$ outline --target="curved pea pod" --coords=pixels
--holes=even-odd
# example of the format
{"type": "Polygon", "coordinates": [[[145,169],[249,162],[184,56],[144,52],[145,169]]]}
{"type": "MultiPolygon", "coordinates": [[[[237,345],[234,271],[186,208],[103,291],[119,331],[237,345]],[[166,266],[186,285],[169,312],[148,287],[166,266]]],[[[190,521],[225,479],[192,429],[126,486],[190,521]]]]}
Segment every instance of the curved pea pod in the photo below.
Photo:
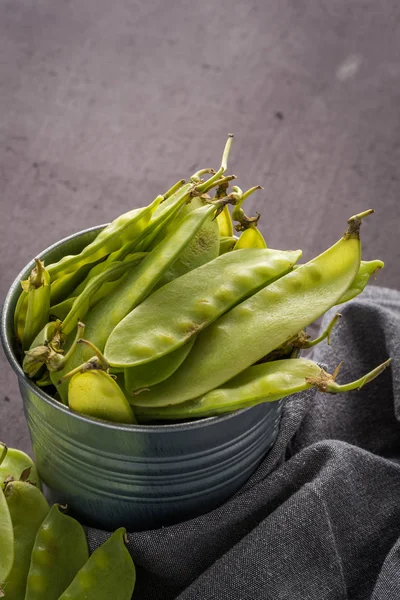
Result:
{"type": "Polygon", "coordinates": [[[50,307],[50,313],[51,317],[63,321],[70,311],[74,303],[78,296],[74,296],[65,299],[61,302],[50,307]]]}
{"type": "Polygon", "coordinates": [[[380,260],[374,260],[370,261],[361,261],[359,270],[354,280],[348,289],[345,293],[336,304],[340,304],[348,301],[359,295],[364,290],[370,279],[375,273],[384,267],[384,263],[380,260]]]}
{"type": "Polygon", "coordinates": [[[25,356],[22,364],[24,372],[30,377],[32,378],[39,374],[42,367],[46,362],[47,357],[50,351],[49,344],[54,342],[57,349],[60,349],[62,344],[61,321],[59,320],[48,322],[38,334],[32,343],[29,350],[25,352],[25,356]]]}
{"type": "Polygon", "coordinates": [[[72,582],[79,571],[86,563],[89,558],[89,552],[85,532],[79,522],[64,513],[62,507],[58,504],[54,504],[38,530],[32,552],[30,566],[27,581],[25,600],[57,600],[72,582]]]}
{"type": "Polygon", "coordinates": [[[216,218],[219,230],[220,237],[233,237],[233,226],[232,219],[230,214],[229,207],[226,205],[221,213],[216,218]]]}
{"type": "Polygon", "coordinates": [[[9,448],[0,442],[0,489],[4,487],[5,482],[12,480],[27,480],[34,485],[41,489],[41,483],[35,464],[29,456],[20,450],[12,448],[9,448]]]}
{"type": "Polygon", "coordinates": [[[49,320],[50,298],[50,280],[49,275],[42,261],[35,259],[36,265],[27,280],[21,282],[23,291],[17,304],[15,315],[15,332],[24,349],[28,349],[36,336],[49,320]]]}
{"type": "Polygon", "coordinates": [[[93,263],[85,264],[73,271],[63,275],[53,280],[50,287],[50,299],[51,305],[56,305],[66,298],[74,291],[76,287],[82,284],[90,271],[96,267],[100,267],[105,259],[101,259],[93,263]]]}
{"type": "Polygon", "coordinates": [[[332,307],[343,295],[354,279],[359,269],[361,249],[359,234],[361,219],[372,211],[366,211],[349,219],[348,230],[340,240],[325,252],[259,291],[235,307],[199,334],[191,352],[179,369],[166,381],[134,397],[132,403],[139,406],[165,406],[190,400],[218,387],[286,342],[332,307]]]}
{"type": "MultiPolygon", "coordinates": [[[[159,279],[174,261],[207,219],[212,219],[216,206],[208,204],[188,214],[181,223],[179,229],[174,231],[153,249],[133,272],[129,273],[120,286],[112,293],[98,303],[87,315],[85,321],[86,328],[85,337],[96,345],[102,351],[106,342],[112,331],[121,320],[150,294],[159,279]]],[[[84,347],[80,347],[67,362],[60,374],[51,375],[53,383],[57,383],[59,378],[87,360],[91,357],[90,351],[84,347]]],[[[61,398],[66,401],[68,394],[68,382],[63,382],[58,389],[61,398]]]]}
{"type": "Polygon", "coordinates": [[[142,420],[174,420],[209,417],[250,407],[265,402],[273,402],[309,388],[316,386],[322,391],[333,394],[347,392],[361,387],[374,379],[390,364],[390,359],[359,379],[349,383],[341,385],[335,382],[339,368],[331,375],[316,363],[307,359],[297,358],[279,360],[252,366],[229,381],[223,386],[207,393],[202,397],[185,402],[175,406],[137,408],[137,415],[142,420]]]}
{"type": "Polygon", "coordinates": [[[220,255],[224,254],[233,250],[237,241],[237,237],[231,236],[233,237],[222,237],[220,238],[220,242],[219,255],[220,255]]]}
{"type": "Polygon", "coordinates": [[[58,600],[131,600],[136,580],[136,572],[134,564],[125,544],[126,528],[118,528],[104,544],[95,550],[84,566],[78,573],[71,584],[58,600]]]}
{"type": "MultiPolygon", "coordinates": [[[[218,257],[220,240],[218,225],[215,219],[206,221],[184,248],[174,262],[165,272],[158,283],[157,287],[161,287],[167,283],[201,266],[218,257]]],[[[187,215],[203,206],[202,198],[193,198],[190,204],[184,206],[179,214],[179,218],[176,223],[174,222],[166,232],[167,235],[175,229],[179,229],[181,222],[187,215]]]]}
{"type": "Polygon", "coordinates": [[[10,512],[2,489],[0,486],[0,544],[1,542],[0,551],[0,597],[4,596],[3,584],[9,575],[11,571],[14,561],[14,532],[10,512]]]}
{"type": "Polygon", "coordinates": [[[83,319],[92,306],[100,300],[102,295],[113,290],[116,286],[120,285],[120,277],[136,266],[148,253],[138,253],[128,261],[118,262],[111,265],[102,273],[91,279],[78,298],[76,298],[69,312],[62,323],[62,330],[65,335],[70,334],[76,327],[79,321],[83,319]],[[111,287],[106,284],[113,284],[111,287]]]}
{"type": "Polygon", "coordinates": [[[76,270],[85,264],[94,262],[121,248],[125,243],[133,238],[144,229],[150,220],[152,214],[164,197],[158,196],[149,206],[133,210],[121,215],[103,229],[96,237],[94,241],[89,244],[77,255],[69,255],[64,257],[59,261],[48,266],[48,271],[52,280],[66,274],[76,270]]]}
{"type": "Polygon", "coordinates": [[[111,334],[105,346],[105,357],[112,366],[132,366],[147,362],[168,353],[186,343],[189,339],[243,300],[289,271],[301,256],[301,251],[283,251],[263,249],[244,249],[237,252],[225,254],[167,284],[152,294],[117,325],[111,334]]]}
{"type": "Polygon", "coordinates": [[[136,422],[131,408],[129,403],[121,389],[111,376],[101,370],[88,370],[83,372],[79,372],[72,376],[69,382],[68,391],[68,402],[70,409],[76,412],[111,422],[132,424],[136,422]]]}
{"type": "Polygon", "coordinates": [[[124,385],[128,395],[132,394],[140,390],[164,381],[173,374],[186,358],[192,348],[195,340],[195,335],[187,343],[173,351],[147,363],[124,369],[124,385]]]}
{"type": "Polygon", "coordinates": [[[7,484],[4,492],[13,524],[14,538],[14,564],[3,586],[5,597],[14,600],[24,600],[25,596],[27,576],[29,571],[31,555],[38,529],[49,512],[49,507],[45,498],[39,489],[29,483],[20,481],[14,481],[7,484]]]}
{"type": "Polygon", "coordinates": [[[245,248],[267,248],[267,245],[259,229],[255,226],[251,226],[241,234],[234,247],[234,250],[245,248]]]}

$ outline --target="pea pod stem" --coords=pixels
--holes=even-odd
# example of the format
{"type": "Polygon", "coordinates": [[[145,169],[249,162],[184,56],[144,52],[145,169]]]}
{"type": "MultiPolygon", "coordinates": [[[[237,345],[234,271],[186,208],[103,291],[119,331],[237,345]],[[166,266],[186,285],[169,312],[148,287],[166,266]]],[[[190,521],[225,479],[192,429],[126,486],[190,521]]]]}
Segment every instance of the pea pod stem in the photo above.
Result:
{"type": "Polygon", "coordinates": [[[322,368],[320,376],[306,378],[307,383],[314,385],[322,392],[333,393],[342,393],[351,391],[356,389],[360,390],[365,385],[380,375],[391,363],[391,358],[390,358],[368,373],[355,381],[345,384],[338,384],[335,380],[339,372],[342,363],[340,363],[332,375],[326,373],[322,368]]]}
{"type": "Polygon", "coordinates": [[[181,179],[170,188],[167,192],[163,194],[164,201],[173,195],[186,183],[185,179],[181,179]]]}
{"type": "Polygon", "coordinates": [[[342,316],[340,313],[336,313],[326,328],[322,333],[322,334],[313,340],[307,340],[301,343],[300,347],[307,349],[315,346],[327,338],[328,345],[330,345],[330,338],[332,331],[334,327],[338,321],[342,316]]]}
{"type": "Polygon", "coordinates": [[[233,140],[233,134],[228,134],[228,138],[224,149],[220,168],[215,173],[209,180],[202,184],[197,187],[197,192],[201,194],[204,193],[212,187],[219,182],[220,177],[224,174],[227,169],[228,158],[229,156],[233,140]]]}

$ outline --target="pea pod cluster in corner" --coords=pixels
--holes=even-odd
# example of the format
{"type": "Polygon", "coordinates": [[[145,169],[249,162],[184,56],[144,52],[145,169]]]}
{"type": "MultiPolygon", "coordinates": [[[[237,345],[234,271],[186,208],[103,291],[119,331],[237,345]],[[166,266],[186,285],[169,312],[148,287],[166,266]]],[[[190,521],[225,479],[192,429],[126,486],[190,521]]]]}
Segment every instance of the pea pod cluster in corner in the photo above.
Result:
{"type": "Polygon", "coordinates": [[[99,600],[112,596],[116,600],[131,600],[136,578],[135,566],[125,544],[125,529],[121,528],[114,532],[107,541],[89,556],[88,546],[84,530],[80,523],[65,512],[67,508],[56,504],[50,508],[41,490],[41,484],[33,461],[21,451],[8,448],[0,442],[0,597],[12,600],[47,600],[93,598],[99,600]]]}
{"type": "Polygon", "coordinates": [[[200,418],[281,398],[313,384],[334,394],[368,382],[389,364],[390,359],[356,382],[340,385],[315,365],[298,357],[300,349],[329,337],[329,332],[314,342],[308,340],[304,330],[331,307],[346,302],[362,292],[374,272],[383,267],[382,261],[361,261],[360,224],[373,210],[367,210],[349,219],[346,233],[330,248],[306,264],[298,264],[302,251],[269,249],[258,227],[260,215],[247,216],[244,209],[248,197],[261,188],[257,185],[244,192],[237,186],[229,187],[236,176],[226,174],[232,139],[229,135],[219,169],[205,168],[194,173],[187,182],[180,180],[147,206],[123,214],[106,227],[77,255],[67,255],[54,264],[45,265],[39,260],[24,286],[15,312],[15,334],[25,352],[23,369],[47,392],[77,412],[108,421],[128,424],[200,418]]]}

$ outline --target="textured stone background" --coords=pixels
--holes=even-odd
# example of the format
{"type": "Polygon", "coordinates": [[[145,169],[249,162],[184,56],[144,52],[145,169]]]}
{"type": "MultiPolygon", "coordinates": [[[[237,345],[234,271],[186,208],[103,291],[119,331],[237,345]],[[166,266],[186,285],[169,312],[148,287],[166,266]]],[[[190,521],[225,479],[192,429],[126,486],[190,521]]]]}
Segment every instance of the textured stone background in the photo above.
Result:
{"type": "MultiPolygon", "coordinates": [[[[398,199],[400,188],[400,4],[395,0],[204,0],[200,2],[149,0],[0,0],[0,240],[0,301],[20,269],[45,246],[77,230],[105,222],[132,207],[145,203],[199,166],[217,165],[228,131],[236,135],[229,168],[238,175],[241,187],[261,184],[266,188],[248,204],[263,214],[260,227],[271,247],[303,249],[305,259],[321,251],[342,235],[347,217],[372,206],[378,212],[363,225],[364,256],[384,259],[387,265],[377,283],[400,289],[398,199]]],[[[7,444],[30,448],[15,376],[0,354],[0,436],[7,444]]]]}

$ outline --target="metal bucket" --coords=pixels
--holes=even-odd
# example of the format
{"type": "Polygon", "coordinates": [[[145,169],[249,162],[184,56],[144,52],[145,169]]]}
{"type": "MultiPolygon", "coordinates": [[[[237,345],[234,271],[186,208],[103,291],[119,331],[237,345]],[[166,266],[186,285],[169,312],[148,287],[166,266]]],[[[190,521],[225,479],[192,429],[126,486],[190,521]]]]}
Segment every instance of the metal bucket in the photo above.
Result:
{"type": "MultiPolygon", "coordinates": [[[[122,525],[130,531],[156,528],[189,519],[217,507],[238,491],[255,470],[275,441],[278,432],[282,402],[267,403],[219,417],[202,419],[195,422],[150,426],[112,424],[74,413],[46,393],[25,376],[18,360],[19,352],[13,329],[13,314],[21,288],[19,281],[26,278],[34,265],[33,260],[25,267],[12,284],[4,303],[1,322],[1,336],[6,356],[17,375],[37,467],[47,490],[49,501],[68,504],[72,512],[84,523],[110,531],[122,525]]],[[[48,264],[67,254],[75,254],[93,239],[102,227],[96,227],[76,234],[57,243],[41,253],[40,258],[48,264]]]]}

